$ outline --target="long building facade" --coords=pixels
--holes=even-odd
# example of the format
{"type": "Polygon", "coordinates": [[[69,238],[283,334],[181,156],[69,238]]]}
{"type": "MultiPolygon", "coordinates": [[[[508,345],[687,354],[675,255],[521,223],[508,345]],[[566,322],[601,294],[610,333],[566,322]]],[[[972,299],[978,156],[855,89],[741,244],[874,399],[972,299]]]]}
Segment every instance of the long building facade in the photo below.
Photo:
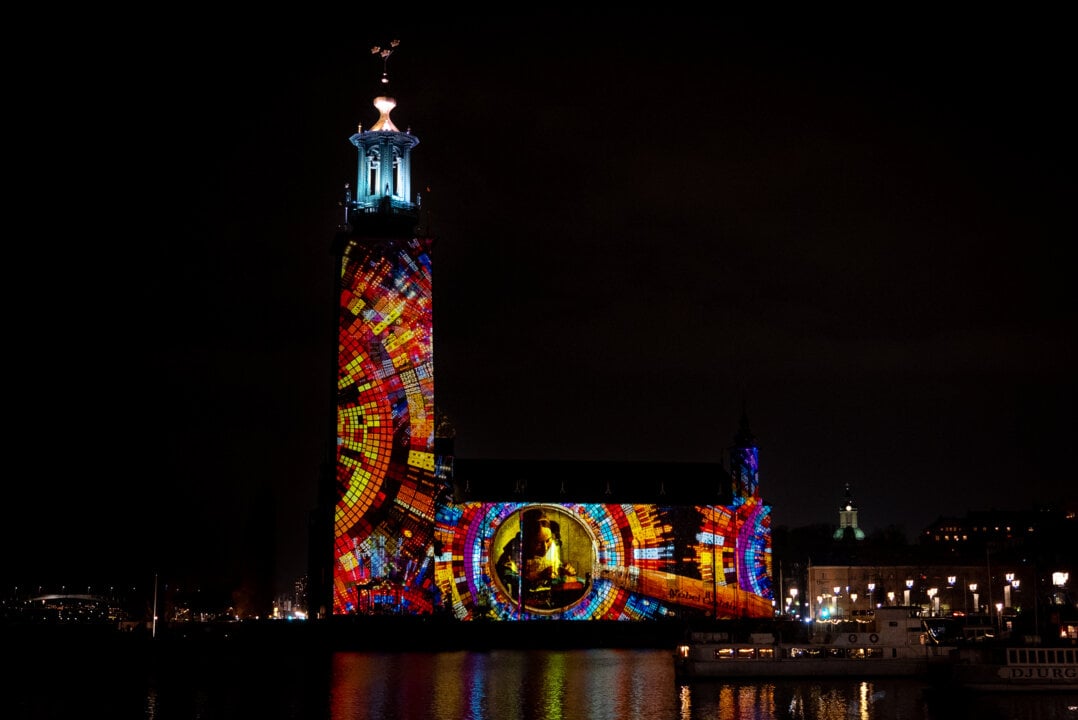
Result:
{"type": "Polygon", "coordinates": [[[346,215],[332,246],[337,280],[336,425],[333,458],[327,460],[312,540],[311,609],[318,617],[388,613],[406,615],[449,614],[460,620],[537,619],[650,621],[674,617],[768,617],[772,615],[770,507],[759,495],[758,450],[744,418],[728,455],[728,464],[520,461],[457,458],[435,404],[432,239],[419,232],[420,200],[411,194],[411,154],[420,140],[396,127],[390,115],[396,105],[384,74],[382,92],[373,102],[380,116],[366,131],[361,126],[350,139],[359,156],[354,191],[350,183],[344,204],[346,215]]]}

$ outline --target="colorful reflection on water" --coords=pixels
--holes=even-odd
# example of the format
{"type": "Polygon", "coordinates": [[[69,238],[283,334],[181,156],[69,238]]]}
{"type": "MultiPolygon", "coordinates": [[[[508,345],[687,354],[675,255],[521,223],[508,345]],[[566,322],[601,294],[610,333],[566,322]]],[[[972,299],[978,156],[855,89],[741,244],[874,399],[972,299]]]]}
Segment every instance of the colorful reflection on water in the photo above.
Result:
{"type": "Polygon", "coordinates": [[[927,719],[921,686],[914,681],[892,679],[867,681],[849,680],[817,681],[799,680],[723,682],[719,680],[680,686],[681,704],[681,719],[710,718],[770,719],[777,718],[828,720],[880,720],[898,718],[927,719]]]}
{"type": "Polygon", "coordinates": [[[464,720],[952,720],[959,718],[1030,720],[1078,719],[1078,698],[1059,695],[1031,697],[968,697],[952,693],[932,694],[928,686],[914,679],[890,678],[868,680],[846,679],[704,681],[679,685],[673,675],[669,652],[654,650],[575,650],[571,651],[511,651],[391,654],[335,653],[332,660],[330,716],[333,720],[379,720],[383,718],[457,718],[464,720]]]}
{"type": "Polygon", "coordinates": [[[933,688],[916,679],[887,678],[870,680],[842,679],[710,682],[679,686],[679,720],[727,719],[750,720],[955,720],[959,718],[974,718],[978,720],[1078,720],[1078,693],[1029,694],[1025,693],[968,693],[933,688]]]}
{"type": "Polygon", "coordinates": [[[672,657],[668,651],[607,649],[554,651],[418,652],[337,652],[284,645],[233,646],[215,643],[202,647],[173,647],[161,652],[108,651],[98,646],[42,646],[23,650],[5,676],[0,701],[0,717],[31,718],[83,717],[92,708],[100,717],[157,720],[256,717],[260,720],[619,720],[777,720],[1078,720],[1078,693],[978,695],[936,691],[912,679],[731,681],[711,680],[682,685],[674,679],[672,657]]]}
{"type": "Polygon", "coordinates": [[[367,720],[396,717],[508,720],[542,718],[561,720],[651,718],[667,720],[678,717],[670,653],[660,651],[611,649],[567,651],[511,651],[377,654],[373,653],[334,653],[330,708],[332,719],[367,720]]]}

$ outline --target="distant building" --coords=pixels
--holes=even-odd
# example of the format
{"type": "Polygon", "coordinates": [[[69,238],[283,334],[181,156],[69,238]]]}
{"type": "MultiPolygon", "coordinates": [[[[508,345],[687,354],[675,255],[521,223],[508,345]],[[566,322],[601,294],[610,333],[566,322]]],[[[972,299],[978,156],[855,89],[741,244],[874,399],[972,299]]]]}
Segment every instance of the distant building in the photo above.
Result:
{"type": "Polygon", "coordinates": [[[845,487],[845,500],[840,509],[839,516],[839,523],[834,535],[835,540],[840,540],[844,538],[850,538],[856,540],[864,540],[865,536],[864,532],[858,526],[858,513],[857,508],[853,501],[851,488],[848,482],[845,487]]]}
{"type": "Polygon", "coordinates": [[[920,541],[922,545],[935,548],[945,555],[968,555],[983,556],[987,549],[996,552],[1033,549],[1042,552],[1051,552],[1065,547],[1075,540],[1078,523],[1073,512],[1061,507],[1043,506],[1026,509],[984,510],[968,512],[964,517],[940,517],[921,532],[920,541]]]}
{"type": "MultiPolygon", "coordinates": [[[[1078,603],[1071,580],[1078,557],[1078,522],[1073,512],[1060,508],[1035,508],[1028,510],[972,511],[963,517],[942,517],[922,532],[918,545],[902,548],[879,538],[870,538],[864,543],[851,543],[850,524],[834,532],[835,545],[809,562],[803,578],[791,580],[805,602],[799,604],[799,610],[816,621],[843,621],[881,605],[903,605],[926,618],[964,619],[960,626],[967,635],[1010,633],[1040,634],[1050,638],[1078,639],[1078,603]]],[[[840,522],[856,523],[846,509],[840,511],[840,522]]],[[[854,509],[852,500],[845,506],[854,509]]]]}

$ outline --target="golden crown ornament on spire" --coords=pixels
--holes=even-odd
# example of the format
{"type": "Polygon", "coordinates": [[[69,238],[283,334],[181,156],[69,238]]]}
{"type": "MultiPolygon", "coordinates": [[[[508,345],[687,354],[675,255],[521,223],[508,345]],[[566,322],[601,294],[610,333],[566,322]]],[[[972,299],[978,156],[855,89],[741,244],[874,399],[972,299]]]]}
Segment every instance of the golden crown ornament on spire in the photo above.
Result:
{"type": "Polygon", "coordinates": [[[383,61],[383,70],[382,83],[388,83],[387,70],[387,64],[388,58],[395,50],[400,43],[399,39],[395,39],[390,42],[388,49],[377,45],[371,48],[371,54],[380,55],[383,61]]]}

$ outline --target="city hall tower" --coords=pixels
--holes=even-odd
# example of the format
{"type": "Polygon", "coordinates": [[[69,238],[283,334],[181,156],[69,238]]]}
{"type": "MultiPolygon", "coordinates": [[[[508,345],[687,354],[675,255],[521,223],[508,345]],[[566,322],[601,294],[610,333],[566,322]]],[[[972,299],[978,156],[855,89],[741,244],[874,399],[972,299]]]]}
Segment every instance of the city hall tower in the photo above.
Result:
{"type": "MultiPolygon", "coordinates": [[[[759,618],[772,616],[770,506],[760,497],[756,443],[745,422],[730,456],[732,474],[719,463],[459,458],[439,428],[435,410],[431,238],[420,232],[420,198],[412,189],[412,155],[420,140],[391,117],[396,104],[385,73],[373,104],[379,115],[368,128],[361,127],[348,139],[357,152],[357,171],[342,201],[344,215],[332,249],[336,288],[332,452],[327,452],[312,547],[309,607],[313,616],[434,615],[464,621],[530,621],[537,620],[653,622],[678,618],[759,618]]],[[[375,50],[385,61],[397,43],[375,50]]],[[[527,411],[527,407],[508,407],[506,413],[527,411]]]]}
{"type": "MultiPolygon", "coordinates": [[[[323,471],[321,501],[321,536],[312,540],[312,613],[319,616],[367,612],[382,602],[415,613],[430,612],[433,584],[431,565],[426,560],[433,541],[434,507],[439,492],[434,451],[434,403],[431,239],[417,234],[420,198],[412,195],[411,156],[420,139],[396,125],[391,115],[397,104],[389,89],[388,74],[383,73],[379,94],[372,101],[378,117],[367,129],[360,125],[349,140],[358,153],[355,181],[346,187],[343,218],[332,247],[336,282],[336,424],[334,456],[323,471]]],[[[396,40],[388,48],[374,48],[385,61],[397,46],[396,40]]]]}

